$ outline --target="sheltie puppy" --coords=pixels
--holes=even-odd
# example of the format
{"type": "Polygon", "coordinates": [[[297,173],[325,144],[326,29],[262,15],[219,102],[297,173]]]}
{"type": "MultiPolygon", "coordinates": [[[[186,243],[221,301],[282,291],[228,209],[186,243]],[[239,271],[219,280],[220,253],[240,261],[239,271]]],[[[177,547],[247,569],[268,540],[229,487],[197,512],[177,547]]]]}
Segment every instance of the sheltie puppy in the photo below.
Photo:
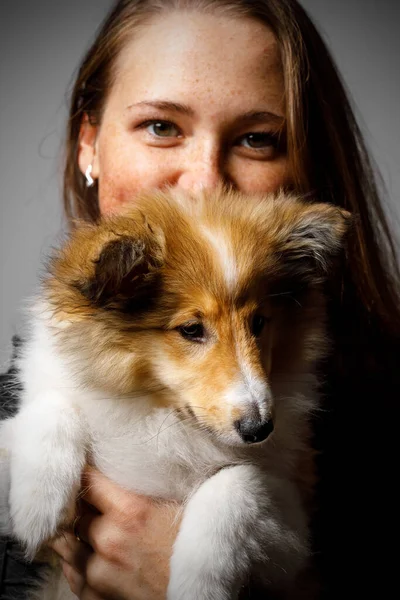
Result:
{"type": "MultiPolygon", "coordinates": [[[[180,192],[157,192],[141,196],[120,215],[103,218],[99,224],[78,224],[63,247],[52,257],[42,291],[31,312],[32,330],[18,363],[23,392],[18,414],[1,425],[2,456],[7,456],[8,483],[3,481],[12,535],[23,544],[30,558],[72,520],[83,467],[87,461],[122,487],[157,498],[175,500],[182,504],[182,517],[171,560],[167,600],[231,600],[239,597],[242,586],[251,580],[273,593],[291,597],[298,574],[306,567],[309,555],[308,512],[314,478],[309,419],[318,405],[316,365],[329,349],[326,328],[326,285],[342,247],[349,214],[331,205],[306,202],[292,195],[279,194],[257,198],[221,190],[192,197],[180,192]]],[[[37,598],[73,598],[60,571],[55,570],[37,598]]]]}

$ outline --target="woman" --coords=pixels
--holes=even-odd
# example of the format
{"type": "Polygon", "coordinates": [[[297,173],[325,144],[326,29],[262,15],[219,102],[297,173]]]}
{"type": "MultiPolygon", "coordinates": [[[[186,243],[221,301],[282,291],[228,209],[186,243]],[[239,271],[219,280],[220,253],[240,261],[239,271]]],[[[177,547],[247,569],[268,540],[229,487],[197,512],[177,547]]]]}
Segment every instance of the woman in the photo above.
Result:
{"type": "MultiPolygon", "coordinates": [[[[400,315],[396,258],[389,229],[377,194],[372,169],[350,107],[329,54],[303,9],[293,0],[119,0],[111,12],[81,66],[72,95],[68,135],[64,192],[66,212],[71,219],[76,216],[93,221],[129,202],[141,190],[172,185],[193,191],[223,182],[250,194],[275,190],[282,186],[342,206],[357,216],[340,280],[332,287],[330,301],[330,326],[335,345],[330,359],[321,365],[325,411],[315,419],[315,446],[321,451],[318,461],[320,475],[314,529],[315,560],[321,584],[321,597],[362,597],[365,582],[371,591],[378,581],[380,596],[391,589],[387,532],[390,525],[390,483],[394,449],[391,434],[391,399],[395,393],[395,359],[399,349],[400,315]]],[[[91,469],[86,474],[86,491],[75,530],[52,544],[63,560],[63,570],[75,594],[83,600],[109,598],[158,600],[165,597],[169,559],[176,533],[174,522],[177,507],[127,493],[91,469]]]]}

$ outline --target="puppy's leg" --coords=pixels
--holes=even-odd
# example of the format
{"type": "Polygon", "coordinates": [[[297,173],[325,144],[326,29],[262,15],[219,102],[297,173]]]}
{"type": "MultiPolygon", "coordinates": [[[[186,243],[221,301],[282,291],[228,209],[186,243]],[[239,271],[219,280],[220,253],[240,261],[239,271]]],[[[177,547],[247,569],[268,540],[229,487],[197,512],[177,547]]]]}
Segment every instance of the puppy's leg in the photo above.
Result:
{"type": "Polygon", "coordinates": [[[76,410],[62,394],[54,391],[41,393],[40,398],[31,399],[9,423],[12,427],[12,443],[10,469],[11,481],[9,502],[14,535],[24,544],[28,557],[33,557],[40,544],[55,534],[59,525],[73,516],[75,498],[80,484],[80,477],[85,461],[85,432],[82,421],[76,410]]]}
{"type": "Polygon", "coordinates": [[[171,561],[171,574],[167,598],[171,600],[231,600],[237,597],[241,587],[252,570],[262,571],[262,577],[271,588],[286,589],[303,564],[307,556],[307,534],[306,517],[301,507],[298,494],[294,486],[286,481],[268,475],[252,465],[242,465],[223,469],[199,487],[187,503],[171,561]]]}

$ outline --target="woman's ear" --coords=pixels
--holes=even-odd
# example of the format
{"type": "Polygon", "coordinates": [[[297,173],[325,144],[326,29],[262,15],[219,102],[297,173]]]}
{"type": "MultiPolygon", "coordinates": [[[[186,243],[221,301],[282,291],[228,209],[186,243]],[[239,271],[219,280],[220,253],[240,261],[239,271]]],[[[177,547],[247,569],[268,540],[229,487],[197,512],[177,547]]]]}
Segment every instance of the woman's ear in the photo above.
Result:
{"type": "Polygon", "coordinates": [[[78,153],[78,164],[81,172],[84,176],[89,165],[92,165],[91,177],[96,180],[99,176],[99,165],[97,147],[97,142],[98,126],[91,123],[87,114],[85,112],[80,129],[78,153]]]}

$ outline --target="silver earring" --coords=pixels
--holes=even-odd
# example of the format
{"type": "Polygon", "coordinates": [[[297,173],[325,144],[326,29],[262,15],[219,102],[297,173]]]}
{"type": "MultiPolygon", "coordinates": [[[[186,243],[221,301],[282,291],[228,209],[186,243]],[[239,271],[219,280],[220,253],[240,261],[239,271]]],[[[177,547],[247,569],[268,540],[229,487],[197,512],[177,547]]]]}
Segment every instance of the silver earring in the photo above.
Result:
{"type": "Polygon", "coordinates": [[[86,186],[88,187],[92,187],[94,184],[94,180],[91,175],[92,169],[92,164],[89,164],[85,172],[86,182],[86,186]]]}

